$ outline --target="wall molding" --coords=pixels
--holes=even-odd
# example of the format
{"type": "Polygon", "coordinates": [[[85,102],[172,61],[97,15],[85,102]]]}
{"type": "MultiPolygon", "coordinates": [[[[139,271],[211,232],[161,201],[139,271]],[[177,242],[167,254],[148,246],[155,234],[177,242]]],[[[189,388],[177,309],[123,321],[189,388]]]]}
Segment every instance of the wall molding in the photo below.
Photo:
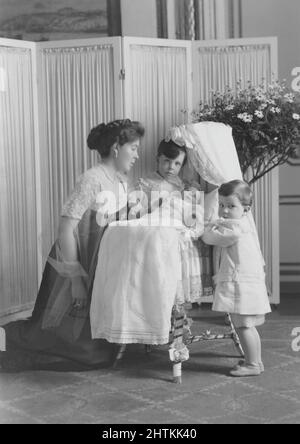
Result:
{"type": "Polygon", "coordinates": [[[293,282],[300,282],[299,277],[300,279],[300,263],[298,262],[281,262],[280,265],[280,274],[282,282],[290,281],[293,277],[293,282]]]}
{"type": "Polygon", "coordinates": [[[300,162],[298,159],[297,161],[293,159],[289,159],[291,160],[288,160],[287,164],[290,166],[295,167],[300,167],[300,162]]]}
{"type": "Polygon", "coordinates": [[[184,39],[182,40],[188,39],[188,35],[187,14],[187,1],[185,0],[174,0],[175,4],[175,12],[176,34],[176,39],[184,39]]]}
{"type": "Polygon", "coordinates": [[[107,2],[107,8],[108,20],[109,36],[122,36],[122,29],[121,8],[121,0],[110,0],[108,1],[107,2]]]}
{"type": "Polygon", "coordinates": [[[157,16],[157,34],[158,38],[168,38],[169,36],[168,23],[168,1],[166,0],[156,0],[157,16]]]}
{"type": "Polygon", "coordinates": [[[300,195],[281,195],[279,198],[280,206],[300,206],[300,195]]]}
{"type": "Polygon", "coordinates": [[[284,266],[289,266],[291,267],[295,266],[300,267],[300,262],[283,262],[279,265],[284,266]]]}
{"type": "Polygon", "coordinates": [[[243,35],[242,11],[242,0],[229,0],[229,37],[232,38],[241,38],[243,35]]]}
{"type": "MultiPolygon", "coordinates": [[[[193,0],[194,4],[195,34],[196,40],[210,40],[232,38],[241,38],[243,33],[242,16],[242,0],[193,0]]],[[[175,15],[176,30],[175,35],[177,39],[191,40],[190,19],[190,14],[191,0],[173,0],[172,8],[168,1],[166,15],[170,14],[175,15]]],[[[161,21],[164,13],[161,7],[161,0],[157,0],[158,10],[158,20],[161,21]]]]}

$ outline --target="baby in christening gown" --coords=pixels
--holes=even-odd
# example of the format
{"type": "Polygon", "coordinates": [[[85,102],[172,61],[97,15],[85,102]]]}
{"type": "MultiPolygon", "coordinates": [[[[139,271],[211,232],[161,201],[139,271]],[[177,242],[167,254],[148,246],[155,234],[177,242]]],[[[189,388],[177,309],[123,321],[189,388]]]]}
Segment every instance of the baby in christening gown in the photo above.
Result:
{"type": "Polygon", "coordinates": [[[187,303],[200,303],[203,292],[201,278],[201,263],[199,238],[202,234],[204,230],[204,203],[202,198],[203,194],[199,191],[199,185],[187,183],[183,181],[177,176],[164,178],[157,172],[150,174],[146,179],[140,179],[136,185],[136,192],[131,193],[129,202],[131,209],[128,217],[133,219],[128,222],[128,226],[163,227],[173,227],[179,234],[179,246],[181,266],[176,295],[176,303],[180,304],[187,303]]]}
{"type": "Polygon", "coordinates": [[[165,344],[169,341],[170,322],[173,305],[200,301],[202,294],[200,250],[198,240],[204,231],[204,212],[202,195],[197,188],[183,182],[178,175],[186,161],[186,151],[172,142],[162,142],[158,152],[158,171],[144,179],[140,179],[129,196],[129,220],[111,223],[101,245],[92,298],[91,314],[92,338],[103,338],[111,342],[126,344],[130,343],[165,344]]]}

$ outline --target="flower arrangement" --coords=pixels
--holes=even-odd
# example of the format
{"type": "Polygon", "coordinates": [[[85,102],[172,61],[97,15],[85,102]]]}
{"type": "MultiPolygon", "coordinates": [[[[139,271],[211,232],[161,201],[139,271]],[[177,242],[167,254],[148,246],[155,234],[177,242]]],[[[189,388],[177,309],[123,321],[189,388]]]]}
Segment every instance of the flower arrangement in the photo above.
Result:
{"type": "Polygon", "coordinates": [[[239,81],[236,89],[227,87],[225,92],[212,92],[212,100],[210,105],[201,103],[199,111],[193,114],[196,122],[209,121],[219,122],[229,125],[233,128],[233,136],[236,146],[242,170],[246,180],[252,184],[278,166],[287,162],[291,157],[295,157],[300,145],[300,94],[292,92],[287,86],[285,82],[274,81],[267,86],[264,82],[256,88],[250,81],[246,88],[242,88],[239,81]],[[249,181],[249,173],[251,178],[249,181]]]}

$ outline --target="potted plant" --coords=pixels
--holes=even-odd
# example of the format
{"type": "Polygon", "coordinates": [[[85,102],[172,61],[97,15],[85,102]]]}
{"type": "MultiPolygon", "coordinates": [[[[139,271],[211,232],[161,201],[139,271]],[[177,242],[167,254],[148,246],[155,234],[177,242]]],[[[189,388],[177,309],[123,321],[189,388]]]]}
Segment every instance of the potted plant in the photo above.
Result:
{"type": "Polygon", "coordinates": [[[246,88],[242,88],[240,81],[235,89],[227,87],[225,92],[212,92],[212,99],[210,104],[201,103],[199,111],[194,113],[195,122],[209,121],[220,122],[231,126],[233,130],[233,135],[243,173],[246,179],[252,184],[277,167],[285,163],[298,152],[300,144],[300,94],[292,92],[287,86],[285,82],[274,81],[267,86],[264,82],[256,88],[250,81],[246,88]]]}

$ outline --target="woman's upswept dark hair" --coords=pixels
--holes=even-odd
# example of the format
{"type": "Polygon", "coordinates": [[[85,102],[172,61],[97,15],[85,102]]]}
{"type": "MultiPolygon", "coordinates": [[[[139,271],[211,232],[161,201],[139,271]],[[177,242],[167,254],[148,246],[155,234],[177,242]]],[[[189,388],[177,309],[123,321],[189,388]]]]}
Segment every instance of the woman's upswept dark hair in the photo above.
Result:
{"type": "Polygon", "coordinates": [[[111,147],[116,143],[120,144],[121,146],[134,141],[144,136],[145,130],[140,122],[132,121],[128,119],[124,120],[118,120],[111,122],[107,124],[103,123],[92,129],[88,137],[87,143],[89,148],[92,150],[96,150],[101,156],[103,158],[109,157],[111,151],[111,147]]]}
{"type": "Polygon", "coordinates": [[[180,154],[180,153],[184,153],[185,155],[184,165],[186,164],[187,160],[187,150],[185,146],[181,146],[177,144],[174,141],[170,140],[171,141],[162,140],[158,148],[157,156],[159,157],[163,155],[172,160],[177,158],[180,154]]]}
{"type": "Polygon", "coordinates": [[[245,182],[240,180],[235,180],[230,182],[229,182],[222,185],[219,189],[219,195],[224,197],[228,197],[232,195],[233,195],[237,196],[243,206],[252,206],[253,202],[253,193],[248,183],[245,182]]]}

